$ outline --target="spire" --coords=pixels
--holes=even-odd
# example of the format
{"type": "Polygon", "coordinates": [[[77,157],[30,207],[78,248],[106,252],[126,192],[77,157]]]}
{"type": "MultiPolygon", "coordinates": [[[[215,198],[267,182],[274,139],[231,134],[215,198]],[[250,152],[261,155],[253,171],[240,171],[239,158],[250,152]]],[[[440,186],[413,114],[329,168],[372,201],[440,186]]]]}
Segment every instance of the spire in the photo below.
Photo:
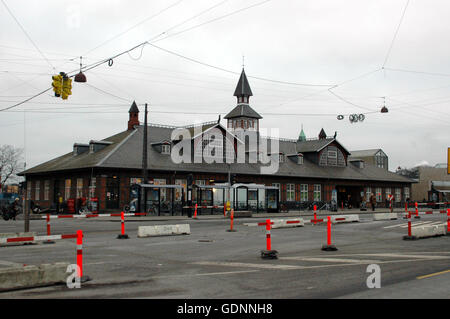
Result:
{"type": "Polygon", "coordinates": [[[244,68],[243,68],[237,85],[234,94],[237,98],[238,99],[238,103],[248,103],[249,96],[253,95],[248,81],[245,73],[244,68]]]}
{"type": "Polygon", "coordinates": [[[306,136],[303,130],[303,123],[301,126],[301,131],[299,135],[298,140],[299,142],[304,141],[306,141],[306,136]]]}
{"type": "Polygon", "coordinates": [[[319,139],[326,139],[327,137],[327,136],[323,128],[322,128],[319,134],[319,139]]]}
{"type": "Polygon", "coordinates": [[[135,101],[134,100],[129,110],[129,113],[139,113],[139,110],[135,101]]]}
{"type": "Polygon", "coordinates": [[[134,100],[129,110],[128,131],[133,129],[135,125],[139,125],[139,110],[135,101],[134,100]]]}

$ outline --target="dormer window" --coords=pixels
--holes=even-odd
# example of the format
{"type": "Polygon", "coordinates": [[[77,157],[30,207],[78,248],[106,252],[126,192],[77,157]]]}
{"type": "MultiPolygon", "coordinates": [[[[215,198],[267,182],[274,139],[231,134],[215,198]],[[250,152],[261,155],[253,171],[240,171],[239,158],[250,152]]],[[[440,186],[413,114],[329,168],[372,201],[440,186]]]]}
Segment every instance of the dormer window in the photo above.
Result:
{"type": "Polygon", "coordinates": [[[281,153],[279,155],[279,162],[282,163],[284,162],[284,155],[285,154],[281,153]]]}
{"type": "Polygon", "coordinates": [[[296,162],[300,165],[303,165],[303,155],[299,154],[298,157],[298,162],[296,162]]]}
{"type": "Polygon", "coordinates": [[[161,153],[164,154],[169,155],[170,153],[170,145],[166,144],[163,144],[162,146],[161,153]]]}

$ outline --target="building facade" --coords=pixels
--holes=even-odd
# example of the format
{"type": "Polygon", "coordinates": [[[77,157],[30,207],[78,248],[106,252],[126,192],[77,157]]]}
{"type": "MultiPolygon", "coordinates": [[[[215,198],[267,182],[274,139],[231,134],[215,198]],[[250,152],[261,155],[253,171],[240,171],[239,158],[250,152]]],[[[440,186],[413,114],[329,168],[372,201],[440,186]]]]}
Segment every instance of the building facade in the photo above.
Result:
{"type": "MultiPolygon", "coordinates": [[[[226,124],[222,125],[220,120],[181,127],[155,124],[139,125],[139,109],[134,101],[130,109],[126,130],[102,140],[92,140],[88,143],[74,143],[72,152],[31,168],[21,173],[26,179],[26,196],[44,208],[83,198],[97,198],[99,211],[120,210],[130,202],[131,185],[143,182],[143,139],[145,129],[147,133],[147,165],[148,183],[155,185],[180,185],[175,189],[161,189],[159,195],[161,201],[180,201],[186,198],[187,183],[191,175],[196,185],[216,185],[230,182],[271,186],[277,186],[279,190],[279,200],[287,206],[304,207],[312,202],[321,203],[336,201],[339,207],[359,207],[362,201],[367,201],[372,193],[376,196],[378,206],[385,208],[389,194],[395,195],[395,205],[400,206],[410,194],[412,180],[389,171],[386,166],[381,167],[360,157],[351,159],[352,154],[333,136],[327,136],[323,128],[316,138],[306,138],[303,128],[297,139],[263,137],[260,133],[260,122],[263,118],[250,105],[251,89],[243,69],[234,94],[238,104],[225,116],[226,124]],[[268,162],[251,160],[257,158],[276,162],[278,168],[272,172],[264,172],[268,162]],[[174,161],[174,153],[188,160],[181,162],[174,161]],[[182,138],[182,132],[190,136],[182,138]],[[242,158],[241,163],[237,159],[240,154],[242,158]]],[[[249,191],[247,199],[254,196],[249,191]]],[[[194,202],[198,199],[194,193],[194,202]]]]}

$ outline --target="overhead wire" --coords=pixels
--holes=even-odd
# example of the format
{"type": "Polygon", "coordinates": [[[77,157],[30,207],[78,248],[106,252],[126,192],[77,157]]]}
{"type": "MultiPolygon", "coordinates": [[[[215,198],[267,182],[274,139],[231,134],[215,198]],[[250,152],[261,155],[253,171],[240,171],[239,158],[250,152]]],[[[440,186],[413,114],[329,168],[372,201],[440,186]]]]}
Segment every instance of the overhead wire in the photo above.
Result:
{"type": "Polygon", "coordinates": [[[39,48],[28,33],[22,25],[15,16],[8,6],[4,0],[1,0],[4,6],[8,12],[12,17],[21,29],[28,39],[33,45],[35,48],[40,54],[55,71],[55,67],[53,65],[47,58],[44,54],[39,48]]]}
{"type": "Polygon", "coordinates": [[[395,32],[392,40],[389,47],[388,51],[386,55],[383,63],[382,68],[384,68],[387,62],[396,39],[405,15],[407,9],[409,4],[410,0],[407,0],[406,5],[405,5],[399,22],[395,32]]]}

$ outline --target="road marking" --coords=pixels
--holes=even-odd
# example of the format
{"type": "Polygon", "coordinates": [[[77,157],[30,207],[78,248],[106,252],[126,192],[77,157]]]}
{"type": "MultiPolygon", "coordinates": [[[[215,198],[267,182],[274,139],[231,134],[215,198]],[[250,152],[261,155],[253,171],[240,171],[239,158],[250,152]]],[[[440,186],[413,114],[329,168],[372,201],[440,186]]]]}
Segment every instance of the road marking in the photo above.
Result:
{"type": "Polygon", "coordinates": [[[194,262],[193,264],[199,265],[212,266],[219,266],[240,267],[254,268],[269,269],[300,269],[304,267],[299,266],[287,265],[265,264],[246,263],[236,262],[223,262],[205,261],[201,261],[199,262],[194,262]]]}
{"type": "Polygon", "coordinates": [[[370,263],[368,264],[374,263],[378,263],[382,261],[378,260],[369,260],[349,259],[336,258],[308,257],[280,257],[279,259],[293,260],[306,261],[330,262],[341,263],[370,263]]]}
{"type": "Polygon", "coordinates": [[[439,275],[447,273],[450,273],[450,270],[445,270],[447,271],[443,271],[435,273],[430,274],[417,277],[418,280],[423,279],[439,275]]]}
{"type": "MultiPolygon", "coordinates": [[[[393,228],[398,227],[404,228],[408,227],[408,223],[401,223],[403,224],[399,224],[388,226],[382,227],[385,229],[393,228]]],[[[421,226],[423,226],[430,223],[435,223],[432,221],[425,221],[423,222],[412,223],[411,225],[412,227],[421,226]]]]}
{"type": "MultiPolygon", "coordinates": [[[[350,266],[360,266],[366,263],[350,263],[346,264],[342,263],[336,264],[317,265],[309,266],[280,265],[272,264],[257,264],[251,263],[229,262],[220,262],[204,261],[202,262],[197,262],[191,263],[196,265],[215,266],[235,267],[254,268],[258,268],[268,270],[302,270],[322,268],[328,268],[350,266]]],[[[426,261],[434,260],[431,258],[415,258],[413,259],[392,260],[386,261],[378,261],[377,264],[402,263],[409,262],[426,261]]],[[[445,258],[450,258],[450,257],[442,257],[445,258]]],[[[419,257],[424,257],[423,255],[419,257]]]]}
{"type": "Polygon", "coordinates": [[[235,274],[246,273],[259,272],[259,270],[243,270],[239,271],[235,271],[219,272],[207,273],[193,274],[185,275],[187,274],[177,275],[167,275],[155,276],[151,278],[167,278],[180,277],[184,278],[194,276],[207,276],[226,275],[235,274]]]}
{"type": "Polygon", "coordinates": [[[414,255],[404,254],[388,253],[377,253],[373,254],[361,254],[359,255],[366,256],[386,257],[392,257],[409,258],[428,259],[450,259],[450,256],[434,256],[414,255]]]}

